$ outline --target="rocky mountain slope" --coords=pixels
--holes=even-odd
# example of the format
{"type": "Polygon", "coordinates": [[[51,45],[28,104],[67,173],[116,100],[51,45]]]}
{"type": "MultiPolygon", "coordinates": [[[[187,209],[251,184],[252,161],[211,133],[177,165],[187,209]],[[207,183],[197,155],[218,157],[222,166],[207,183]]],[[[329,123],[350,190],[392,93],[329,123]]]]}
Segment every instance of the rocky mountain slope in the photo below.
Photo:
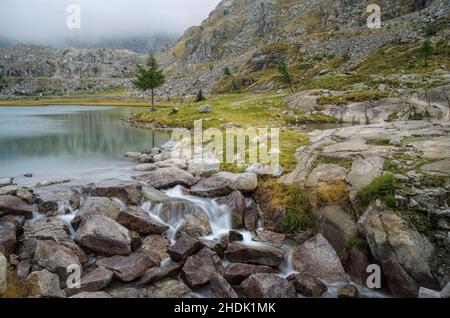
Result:
{"type": "MultiPolygon", "coordinates": [[[[407,43],[413,46],[419,44],[424,37],[423,29],[430,23],[440,25],[448,19],[449,1],[381,1],[382,28],[378,30],[368,29],[366,25],[367,16],[366,9],[368,2],[363,0],[347,1],[316,0],[311,1],[269,0],[226,0],[221,2],[205,21],[199,26],[188,29],[173,47],[161,53],[160,58],[171,77],[163,94],[178,93],[190,94],[199,89],[216,92],[223,92],[229,88],[230,78],[224,78],[224,68],[231,70],[232,77],[241,89],[249,89],[253,91],[273,89],[279,86],[272,80],[276,74],[275,65],[280,58],[286,59],[291,67],[295,77],[300,81],[302,77],[313,78],[322,72],[327,73],[332,70],[338,73],[348,71],[361,63],[378,48],[391,44],[407,43]]],[[[443,38],[448,37],[448,25],[446,31],[441,33],[443,38]]]]}

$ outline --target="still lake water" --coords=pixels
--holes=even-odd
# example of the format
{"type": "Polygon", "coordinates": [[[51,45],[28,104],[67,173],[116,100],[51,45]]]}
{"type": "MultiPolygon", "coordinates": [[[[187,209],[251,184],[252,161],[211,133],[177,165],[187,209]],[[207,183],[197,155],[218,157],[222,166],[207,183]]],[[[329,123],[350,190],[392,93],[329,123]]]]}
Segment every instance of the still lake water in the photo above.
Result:
{"type": "Polygon", "coordinates": [[[130,151],[149,151],[154,145],[158,147],[170,138],[170,133],[131,127],[121,124],[120,120],[126,118],[133,113],[142,110],[141,108],[93,106],[34,106],[32,107],[0,107],[0,177],[14,177],[30,185],[40,181],[67,178],[73,178],[88,181],[93,181],[97,178],[118,177],[125,171],[131,170],[133,164],[123,158],[123,153],[130,151]],[[24,179],[22,174],[30,172],[34,175],[32,179],[24,179]]]}

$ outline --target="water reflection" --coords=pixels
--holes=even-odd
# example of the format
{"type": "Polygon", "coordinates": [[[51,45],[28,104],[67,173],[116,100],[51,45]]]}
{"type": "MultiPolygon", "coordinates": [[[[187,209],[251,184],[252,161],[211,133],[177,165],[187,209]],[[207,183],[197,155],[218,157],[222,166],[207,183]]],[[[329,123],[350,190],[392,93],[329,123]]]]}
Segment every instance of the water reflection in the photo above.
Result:
{"type": "Polygon", "coordinates": [[[88,163],[90,168],[101,167],[107,162],[121,159],[123,153],[129,151],[149,151],[153,145],[158,146],[167,141],[170,136],[167,132],[153,131],[125,126],[121,124],[120,120],[140,110],[139,108],[78,106],[43,106],[41,107],[0,107],[0,175],[14,176],[22,164],[27,166],[20,169],[36,172],[48,169],[63,169],[67,170],[88,163]]]}

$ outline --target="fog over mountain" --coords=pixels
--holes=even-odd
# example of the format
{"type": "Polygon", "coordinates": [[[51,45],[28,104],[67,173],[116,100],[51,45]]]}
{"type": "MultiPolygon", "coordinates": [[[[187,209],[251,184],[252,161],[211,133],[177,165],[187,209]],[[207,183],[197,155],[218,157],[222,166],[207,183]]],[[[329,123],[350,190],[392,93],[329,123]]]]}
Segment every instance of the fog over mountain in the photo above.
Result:
{"type": "Polygon", "coordinates": [[[153,51],[172,41],[190,26],[200,24],[217,4],[220,0],[76,0],[1,0],[0,5],[0,37],[15,42],[53,46],[108,47],[129,48],[138,51],[153,51]],[[66,23],[68,16],[67,9],[70,4],[78,4],[81,10],[81,29],[69,29],[66,23]]]}

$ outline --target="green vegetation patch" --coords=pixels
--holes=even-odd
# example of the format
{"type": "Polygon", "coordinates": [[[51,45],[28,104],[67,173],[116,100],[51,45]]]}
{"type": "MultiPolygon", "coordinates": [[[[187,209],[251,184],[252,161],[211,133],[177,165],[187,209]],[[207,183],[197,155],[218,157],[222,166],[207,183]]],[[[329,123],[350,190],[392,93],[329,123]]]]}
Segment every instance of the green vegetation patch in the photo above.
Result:
{"type": "Polygon", "coordinates": [[[360,206],[365,207],[371,203],[378,199],[388,208],[396,208],[395,191],[398,186],[395,179],[393,175],[389,174],[384,175],[379,177],[372,181],[372,183],[358,190],[356,195],[356,199],[360,206]]]}

